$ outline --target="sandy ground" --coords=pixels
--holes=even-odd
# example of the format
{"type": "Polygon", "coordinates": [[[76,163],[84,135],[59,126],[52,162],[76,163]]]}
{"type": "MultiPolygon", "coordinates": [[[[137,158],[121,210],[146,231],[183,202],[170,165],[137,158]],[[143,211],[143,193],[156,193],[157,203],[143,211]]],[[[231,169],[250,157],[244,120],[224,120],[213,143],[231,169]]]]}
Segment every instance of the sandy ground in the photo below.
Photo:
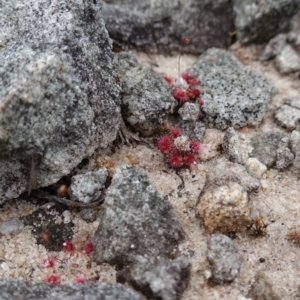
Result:
{"type": "MultiPolygon", "coordinates": [[[[111,172],[116,165],[126,162],[139,166],[146,171],[157,190],[170,201],[176,211],[177,217],[189,237],[188,241],[181,245],[181,252],[190,257],[192,264],[192,275],[189,285],[182,298],[187,300],[206,299],[212,300],[217,299],[245,299],[256,274],[261,271],[268,276],[275,292],[279,295],[280,299],[300,299],[300,248],[286,239],[286,235],[293,229],[300,229],[300,187],[297,174],[286,171],[268,170],[261,180],[261,187],[258,193],[250,196],[250,202],[252,209],[264,215],[266,219],[274,221],[267,227],[267,236],[256,238],[251,237],[246,234],[238,234],[235,240],[239,247],[243,262],[240,274],[233,283],[226,285],[213,286],[208,283],[209,265],[206,258],[206,242],[208,235],[200,221],[195,216],[194,206],[203,187],[205,179],[206,166],[214,159],[225,159],[216,148],[216,142],[211,140],[209,134],[205,139],[204,146],[211,150],[207,161],[201,161],[193,172],[182,170],[181,174],[185,181],[185,187],[179,195],[178,187],[181,183],[180,178],[164,164],[163,156],[158,149],[149,147],[141,144],[134,148],[126,146],[116,149],[114,153],[107,152],[97,157],[99,165],[105,164],[111,164],[111,172]],[[264,258],[265,262],[260,262],[259,258],[264,258]]],[[[51,256],[63,262],[63,267],[59,269],[61,283],[73,282],[78,274],[83,274],[88,278],[97,278],[101,281],[115,282],[115,271],[113,267],[106,265],[97,266],[79,252],[72,256],[63,252],[50,253],[42,246],[37,246],[29,228],[25,227],[20,234],[13,236],[0,236],[0,278],[14,277],[29,281],[42,282],[52,271],[43,266],[44,259],[51,256]]],[[[293,76],[281,76],[274,67],[272,62],[262,63],[257,60],[258,52],[257,47],[242,48],[236,43],[231,50],[243,63],[261,71],[273,83],[277,91],[268,107],[268,111],[261,125],[257,127],[246,127],[239,130],[245,151],[252,151],[249,142],[251,137],[260,132],[273,131],[285,131],[274,122],[274,109],[281,105],[286,97],[299,95],[300,89],[299,80],[293,76]]],[[[141,63],[150,65],[156,72],[161,73],[174,77],[178,76],[178,57],[166,57],[158,55],[146,55],[139,52],[138,57],[141,63]]],[[[7,220],[27,215],[37,209],[36,205],[23,201],[16,200],[5,204],[0,210],[0,221],[7,220]]],[[[69,214],[75,225],[75,231],[74,242],[79,248],[92,236],[98,225],[97,221],[89,224],[83,221],[74,210],[69,214]]],[[[188,69],[197,61],[197,57],[184,55],[181,58],[181,71],[188,69]]],[[[221,144],[223,133],[216,131],[209,131],[211,135],[221,137],[217,143],[221,144]]]]}

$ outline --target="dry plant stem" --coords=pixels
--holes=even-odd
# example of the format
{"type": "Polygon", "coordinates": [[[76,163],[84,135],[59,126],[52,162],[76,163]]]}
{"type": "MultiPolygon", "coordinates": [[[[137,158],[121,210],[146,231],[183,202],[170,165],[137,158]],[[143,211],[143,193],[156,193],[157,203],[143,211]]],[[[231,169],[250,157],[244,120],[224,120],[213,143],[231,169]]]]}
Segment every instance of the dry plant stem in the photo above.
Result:
{"type": "Polygon", "coordinates": [[[105,193],[103,192],[99,200],[95,201],[91,203],[80,203],[76,201],[70,200],[65,198],[61,198],[57,196],[49,194],[49,193],[39,190],[33,190],[31,194],[35,197],[39,199],[47,200],[50,202],[57,202],[61,204],[74,207],[87,208],[92,208],[100,206],[104,201],[105,195],[105,193]]]}

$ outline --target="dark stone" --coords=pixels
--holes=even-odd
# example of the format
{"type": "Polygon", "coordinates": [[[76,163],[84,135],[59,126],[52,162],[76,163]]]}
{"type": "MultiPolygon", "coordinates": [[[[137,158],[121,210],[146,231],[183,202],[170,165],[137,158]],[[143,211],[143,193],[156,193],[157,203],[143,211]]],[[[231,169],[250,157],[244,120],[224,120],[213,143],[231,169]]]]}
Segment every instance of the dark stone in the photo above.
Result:
{"type": "Polygon", "coordinates": [[[135,289],[141,292],[146,297],[149,299],[160,300],[177,300],[181,299],[182,295],[188,284],[190,277],[191,264],[185,258],[179,258],[172,261],[158,258],[151,258],[147,256],[137,256],[135,262],[132,267],[127,268],[117,273],[117,281],[123,283],[128,283],[135,289]]]}
{"type": "Polygon", "coordinates": [[[74,223],[71,221],[67,223],[64,223],[64,217],[62,214],[65,210],[65,208],[59,205],[51,206],[50,204],[48,208],[41,208],[37,210],[31,214],[23,218],[24,224],[31,226],[31,233],[36,239],[38,245],[42,245],[49,251],[61,251],[63,248],[63,243],[68,240],[72,240],[74,223]],[[61,222],[56,222],[57,218],[61,218],[61,222]]]}
{"type": "Polygon", "coordinates": [[[142,170],[136,167],[127,165],[121,165],[116,169],[110,186],[107,191],[105,202],[103,206],[104,211],[101,217],[100,223],[94,237],[95,244],[94,261],[99,263],[106,262],[117,265],[120,269],[125,265],[133,262],[136,255],[141,255],[158,256],[166,258],[174,258],[178,256],[178,246],[185,238],[185,233],[176,218],[175,212],[169,202],[165,201],[153,186],[152,186],[148,177],[142,170]]]}
{"type": "Polygon", "coordinates": [[[242,0],[234,0],[235,23],[238,39],[244,43],[255,42],[265,42],[279,33],[289,30],[291,27],[291,18],[299,11],[300,5],[299,0],[268,0],[264,1],[242,0]]]}
{"type": "Polygon", "coordinates": [[[228,282],[232,282],[239,274],[241,266],[241,259],[236,243],[228,237],[224,235],[218,234],[212,234],[208,240],[208,244],[207,257],[209,262],[211,266],[212,274],[212,281],[217,284],[222,284],[228,282]]]}
{"type": "Polygon", "coordinates": [[[27,189],[36,188],[53,184],[66,175],[86,157],[92,154],[99,147],[105,147],[115,139],[119,128],[120,118],[120,107],[119,90],[113,65],[113,55],[109,38],[102,17],[100,1],[80,0],[71,3],[65,0],[59,0],[54,2],[42,0],[22,0],[18,2],[12,1],[1,2],[0,18],[1,38],[4,42],[1,47],[0,58],[0,204],[9,199],[15,198],[27,189]]]}
{"type": "Polygon", "coordinates": [[[166,118],[169,114],[174,112],[177,102],[171,93],[170,87],[161,76],[152,71],[149,67],[140,65],[135,56],[131,53],[125,52],[117,55],[115,60],[117,70],[121,83],[121,99],[122,115],[123,119],[129,123],[135,130],[139,131],[142,135],[147,136],[151,134],[166,118]]]}
{"type": "Polygon", "coordinates": [[[251,140],[251,144],[253,148],[254,148],[250,154],[250,156],[258,159],[258,160],[269,168],[274,166],[277,160],[277,152],[280,147],[289,147],[289,140],[288,136],[283,133],[279,132],[267,132],[254,136],[251,140]]]}
{"type": "Polygon", "coordinates": [[[108,0],[104,6],[103,10],[105,23],[110,36],[113,40],[114,44],[116,50],[126,50],[134,48],[147,52],[165,53],[168,54],[181,51],[183,37],[191,37],[190,43],[184,45],[183,52],[198,54],[211,47],[227,48],[230,43],[230,39],[229,32],[234,31],[233,20],[233,9],[230,0],[193,0],[189,1],[179,0],[145,0],[141,1],[135,0],[126,1],[120,0],[108,0]]]}
{"type": "Polygon", "coordinates": [[[73,300],[80,300],[84,299],[93,300],[142,300],[142,296],[133,290],[120,284],[104,283],[93,283],[87,282],[83,284],[56,285],[52,285],[41,283],[35,283],[25,282],[13,279],[1,279],[0,282],[1,300],[10,300],[14,299],[23,300],[66,300],[64,299],[73,300]]]}

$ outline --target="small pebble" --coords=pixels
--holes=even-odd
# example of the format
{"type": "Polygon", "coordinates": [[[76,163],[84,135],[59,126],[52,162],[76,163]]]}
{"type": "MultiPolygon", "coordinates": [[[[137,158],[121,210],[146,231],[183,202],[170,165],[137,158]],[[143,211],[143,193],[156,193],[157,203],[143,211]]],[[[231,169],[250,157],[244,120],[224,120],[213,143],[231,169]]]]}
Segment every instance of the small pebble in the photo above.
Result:
{"type": "Polygon", "coordinates": [[[98,213],[97,211],[91,208],[87,208],[80,211],[80,217],[85,221],[88,223],[94,222],[97,219],[98,213]]]}
{"type": "Polygon", "coordinates": [[[258,260],[262,263],[265,262],[265,258],[261,258],[258,260]]]}

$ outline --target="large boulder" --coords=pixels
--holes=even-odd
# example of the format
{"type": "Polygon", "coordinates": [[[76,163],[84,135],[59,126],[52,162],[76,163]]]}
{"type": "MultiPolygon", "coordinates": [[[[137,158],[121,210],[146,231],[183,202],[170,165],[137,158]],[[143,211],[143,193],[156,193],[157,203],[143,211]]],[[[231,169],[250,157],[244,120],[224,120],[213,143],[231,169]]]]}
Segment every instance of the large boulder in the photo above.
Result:
{"type": "Polygon", "coordinates": [[[290,29],[292,17],[299,11],[300,5],[299,0],[267,0],[263,1],[245,0],[234,0],[235,23],[238,39],[244,43],[255,42],[263,42],[267,41],[278,33],[286,31],[290,29]]]}
{"type": "Polygon", "coordinates": [[[230,42],[230,37],[229,32],[234,31],[233,18],[233,10],[231,1],[227,0],[154,0],[145,0],[141,1],[135,0],[108,0],[104,6],[104,19],[109,33],[114,42],[115,48],[125,50],[133,48],[137,48],[143,51],[150,52],[167,53],[180,51],[183,37],[191,37],[190,43],[184,46],[183,51],[190,53],[198,54],[211,47],[218,47],[225,48],[229,46],[230,42]]]}
{"type": "Polygon", "coordinates": [[[102,19],[101,6],[98,1],[78,0],[71,1],[61,0],[53,2],[42,0],[14,0],[1,2],[0,20],[2,47],[0,53],[0,204],[8,199],[16,197],[30,187],[39,187],[52,184],[68,173],[85,157],[93,153],[96,147],[105,147],[115,139],[119,127],[120,113],[119,89],[113,69],[113,55],[109,38],[102,19]]]}
{"type": "Polygon", "coordinates": [[[255,126],[260,124],[267,110],[267,105],[271,98],[273,90],[273,86],[268,81],[263,74],[255,70],[240,63],[236,57],[228,51],[222,49],[212,48],[201,55],[199,61],[192,67],[191,71],[193,75],[201,80],[201,84],[202,98],[205,104],[203,107],[203,121],[209,128],[225,129],[229,127],[239,128],[248,125],[255,126]]]}

